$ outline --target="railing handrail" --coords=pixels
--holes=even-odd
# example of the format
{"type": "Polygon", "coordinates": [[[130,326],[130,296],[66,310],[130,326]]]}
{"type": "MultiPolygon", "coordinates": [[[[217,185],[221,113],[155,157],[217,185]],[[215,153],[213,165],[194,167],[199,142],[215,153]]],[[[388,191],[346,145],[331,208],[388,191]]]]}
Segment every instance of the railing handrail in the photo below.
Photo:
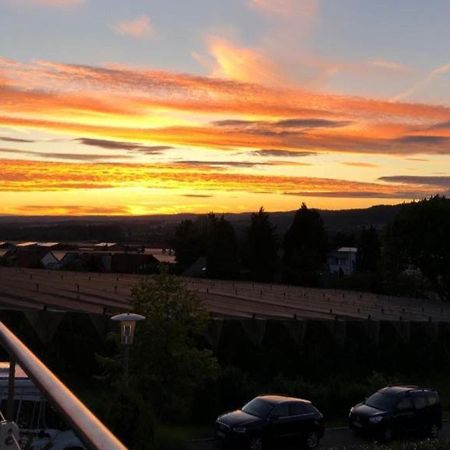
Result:
{"type": "Polygon", "coordinates": [[[128,450],[95,415],[60,381],[19,338],[0,321],[0,343],[7,351],[12,359],[16,361],[34,383],[70,425],[85,445],[92,449],[99,450],[128,450]]]}

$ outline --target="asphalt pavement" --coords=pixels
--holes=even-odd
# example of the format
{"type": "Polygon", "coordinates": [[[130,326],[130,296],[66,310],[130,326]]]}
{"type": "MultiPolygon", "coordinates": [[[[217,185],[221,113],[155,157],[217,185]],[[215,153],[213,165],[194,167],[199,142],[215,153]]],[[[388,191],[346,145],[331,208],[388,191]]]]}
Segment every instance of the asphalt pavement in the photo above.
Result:
{"type": "MultiPolygon", "coordinates": [[[[329,448],[343,449],[363,444],[368,442],[363,439],[354,435],[348,428],[343,427],[341,428],[327,428],[324,436],[319,447],[324,449],[329,448]]],[[[200,439],[189,442],[188,450],[215,450],[214,439],[200,439]]],[[[440,439],[443,440],[450,440],[450,422],[446,420],[443,424],[440,439]]]]}

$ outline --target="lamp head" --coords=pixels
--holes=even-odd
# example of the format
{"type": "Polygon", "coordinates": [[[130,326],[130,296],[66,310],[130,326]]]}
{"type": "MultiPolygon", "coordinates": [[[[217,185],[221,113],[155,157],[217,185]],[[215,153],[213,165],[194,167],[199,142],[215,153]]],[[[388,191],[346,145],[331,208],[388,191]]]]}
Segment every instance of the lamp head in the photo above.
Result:
{"type": "Polygon", "coordinates": [[[123,313],[111,317],[111,320],[120,322],[121,334],[121,340],[122,344],[126,345],[130,345],[133,343],[135,331],[136,323],[138,321],[144,320],[146,318],[142,315],[131,313],[123,313]]]}

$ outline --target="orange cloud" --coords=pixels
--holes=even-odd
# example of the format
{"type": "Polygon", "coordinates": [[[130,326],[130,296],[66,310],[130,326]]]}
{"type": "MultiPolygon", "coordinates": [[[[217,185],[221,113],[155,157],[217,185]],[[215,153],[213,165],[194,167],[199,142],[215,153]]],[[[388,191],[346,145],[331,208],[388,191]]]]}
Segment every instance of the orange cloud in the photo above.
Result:
{"type": "MultiPolygon", "coordinates": [[[[302,89],[263,86],[254,82],[244,82],[214,77],[205,77],[119,66],[100,67],[60,64],[44,61],[29,64],[3,59],[0,63],[0,126],[15,127],[103,139],[112,139],[182,147],[196,147],[220,149],[246,148],[250,149],[275,148],[286,151],[398,154],[450,154],[449,131],[438,125],[450,121],[450,108],[446,106],[387,101],[367,98],[309,92],[302,89]],[[182,121],[178,118],[187,114],[191,119],[182,121]],[[228,123],[226,127],[217,124],[228,123]]],[[[244,66],[242,78],[246,77],[244,66]]]]}
{"type": "Polygon", "coordinates": [[[193,192],[198,191],[234,191],[254,193],[268,192],[272,193],[296,195],[300,192],[304,195],[321,195],[328,191],[332,197],[337,192],[354,193],[350,196],[357,197],[370,192],[372,197],[377,195],[381,198],[387,197],[408,199],[444,191],[445,187],[429,183],[420,179],[415,184],[408,180],[403,184],[368,183],[325,178],[259,175],[240,173],[226,173],[216,170],[212,167],[192,166],[174,163],[168,164],[121,164],[93,163],[89,164],[19,161],[1,160],[0,191],[14,192],[83,190],[88,189],[135,188],[188,189],[193,192]]]}
{"type": "Polygon", "coordinates": [[[341,164],[346,165],[352,167],[371,168],[376,168],[380,167],[379,165],[371,163],[359,162],[344,162],[341,164]]]}
{"type": "Polygon", "coordinates": [[[247,82],[256,82],[270,86],[287,84],[288,79],[273,59],[265,55],[263,51],[256,49],[252,49],[240,47],[225,39],[211,36],[208,40],[208,49],[210,54],[214,60],[212,67],[212,75],[215,77],[220,77],[247,82]]]}
{"type": "Polygon", "coordinates": [[[311,18],[316,16],[318,9],[318,4],[317,0],[250,0],[250,6],[269,14],[275,14],[285,18],[300,17],[304,17],[311,18]]]}
{"type": "Polygon", "coordinates": [[[143,15],[133,20],[125,20],[117,24],[112,28],[119,34],[139,39],[149,38],[154,36],[155,31],[147,15],[143,15]]]}
{"type": "Polygon", "coordinates": [[[57,206],[53,205],[25,205],[15,207],[14,210],[15,214],[35,215],[39,215],[43,214],[48,215],[58,215],[83,216],[116,215],[121,216],[130,215],[131,211],[128,207],[102,207],[79,205],[61,205],[57,206]]]}

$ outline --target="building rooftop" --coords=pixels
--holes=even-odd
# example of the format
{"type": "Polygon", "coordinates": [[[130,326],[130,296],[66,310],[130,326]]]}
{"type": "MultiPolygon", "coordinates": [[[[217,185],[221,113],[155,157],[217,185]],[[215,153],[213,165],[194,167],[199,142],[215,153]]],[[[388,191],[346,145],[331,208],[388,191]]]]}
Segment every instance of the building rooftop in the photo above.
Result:
{"type": "Polygon", "coordinates": [[[16,244],[16,247],[22,247],[20,248],[26,247],[35,246],[39,243],[35,242],[21,242],[16,244]]]}
{"type": "Polygon", "coordinates": [[[55,247],[61,244],[62,243],[56,242],[37,242],[36,245],[40,247],[49,247],[47,248],[55,247]]]}
{"type": "Polygon", "coordinates": [[[112,247],[118,245],[118,243],[114,242],[102,242],[94,245],[94,247],[112,247]]]}
{"type": "MultiPolygon", "coordinates": [[[[0,361],[0,379],[8,379],[9,377],[9,369],[10,363],[7,361],[0,361]]],[[[21,367],[17,364],[16,363],[15,372],[15,377],[21,379],[27,379],[28,377],[21,367]]]]}

